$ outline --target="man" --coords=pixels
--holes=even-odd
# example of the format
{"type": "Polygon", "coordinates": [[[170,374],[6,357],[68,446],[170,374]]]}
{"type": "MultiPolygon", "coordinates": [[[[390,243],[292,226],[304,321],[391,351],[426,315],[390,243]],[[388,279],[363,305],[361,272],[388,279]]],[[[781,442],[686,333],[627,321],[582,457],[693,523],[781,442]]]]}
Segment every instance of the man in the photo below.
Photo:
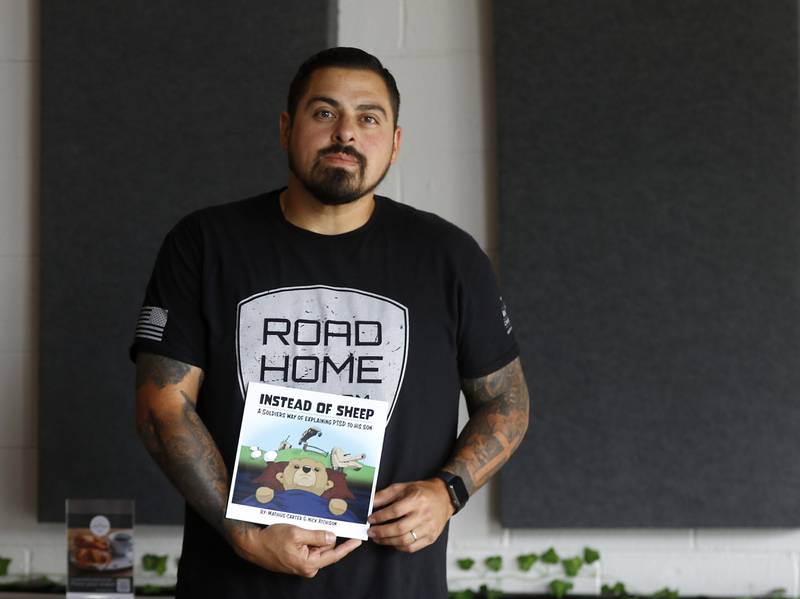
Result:
{"type": "Polygon", "coordinates": [[[289,158],[288,187],[247,200],[201,210],[183,219],[168,235],[158,256],[131,351],[137,363],[137,427],[146,447],[188,502],[178,585],[178,597],[446,597],[446,526],[450,517],[502,466],[523,438],[528,423],[528,395],[517,351],[487,257],[466,233],[435,216],[373,194],[398,154],[403,131],[397,126],[399,96],[394,79],[375,57],[354,48],[331,48],[312,57],[301,66],[289,90],[287,110],[280,116],[280,141],[289,158]],[[384,400],[391,404],[368,543],[350,539],[337,545],[334,535],[283,524],[263,527],[224,517],[243,409],[244,390],[250,380],[384,400]],[[471,419],[456,441],[459,387],[466,396],[471,419]]]}

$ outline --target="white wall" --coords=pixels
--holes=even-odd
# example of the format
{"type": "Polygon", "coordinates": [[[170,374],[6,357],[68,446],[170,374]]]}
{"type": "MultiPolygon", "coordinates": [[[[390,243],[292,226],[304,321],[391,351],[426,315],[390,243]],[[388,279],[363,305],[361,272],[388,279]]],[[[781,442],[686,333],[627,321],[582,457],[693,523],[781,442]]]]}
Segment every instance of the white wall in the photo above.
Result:
{"type": "MultiPolygon", "coordinates": [[[[377,54],[395,74],[403,97],[400,122],[406,130],[400,160],[382,187],[382,192],[406,203],[439,213],[472,233],[490,256],[497,258],[496,207],[489,9],[486,0],[340,0],[339,32],[341,45],[357,45],[377,54]]],[[[0,0],[0,415],[0,555],[13,557],[12,571],[63,574],[65,567],[65,544],[62,526],[36,524],[36,323],[38,250],[36,237],[37,191],[37,20],[35,0],[0,0]]],[[[789,595],[800,595],[800,531],[688,530],[504,530],[498,520],[493,487],[481,490],[451,525],[450,559],[503,554],[506,564],[499,579],[451,569],[452,588],[477,587],[482,581],[509,591],[543,592],[549,575],[540,568],[524,576],[516,575],[515,556],[552,547],[567,557],[588,545],[602,551],[601,565],[579,579],[575,592],[595,593],[602,582],[624,581],[633,592],[650,592],[668,585],[686,594],[753,595],[783,586],[789,595]]],[[[140,528],[137,551],[179,554],[180,527],[146,527],[140,528]]],[[[537,381],[529,381],[535,395],[537,381]]]]}
{"type": "Polygon", "coordinates": [[[36,403],[33,368],[36,346],[34,319],[36,269],[38,265],[34,236],[35,221],[33,97],[34,75],[37,64],[33,49],[31,9],[28,2],[3,0],[0,4],[0,415],[0,511],[0,553],[13,558],[12,569],[27,569],[30,556],[26,545],[21,544],[22,537],[7,533],[11,529],[36,530],[32,507],[35,503],[36,429],[35,425],[36,403]]]}

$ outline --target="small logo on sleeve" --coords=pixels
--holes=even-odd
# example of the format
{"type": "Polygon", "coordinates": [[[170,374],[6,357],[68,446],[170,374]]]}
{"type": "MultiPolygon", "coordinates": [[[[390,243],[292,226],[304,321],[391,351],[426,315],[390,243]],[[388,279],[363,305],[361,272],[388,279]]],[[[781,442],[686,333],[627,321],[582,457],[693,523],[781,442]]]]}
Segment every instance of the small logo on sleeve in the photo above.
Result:
{"type": "Polygon", "coordinates": [[[138,319],[135,334],[136,337],[158,341],[162,340],[164,329],[167,323],[168,315],[168,310],[159,307],[149,306],[143,306],[138,319]]]}
{"type": "Polygon", "coordinates": [[[507,309],[506,305],[502,297],[500,297],[501,314],[502,316],[504,326],[508,335],[510,335],[513,328],[507,309]]]}

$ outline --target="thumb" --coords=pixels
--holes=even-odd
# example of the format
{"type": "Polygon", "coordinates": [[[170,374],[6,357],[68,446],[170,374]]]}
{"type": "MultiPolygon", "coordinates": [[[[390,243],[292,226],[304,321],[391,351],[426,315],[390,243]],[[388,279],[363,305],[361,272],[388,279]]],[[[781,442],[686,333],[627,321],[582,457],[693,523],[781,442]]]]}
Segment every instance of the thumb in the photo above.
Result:
{"type": "Polygon", "coordinates": [[[335,534],[329,531],[298,529],[298,530],[295,536],[296,543],[318,547],[329,546],[335,544],[336,540],[335,534]]]}

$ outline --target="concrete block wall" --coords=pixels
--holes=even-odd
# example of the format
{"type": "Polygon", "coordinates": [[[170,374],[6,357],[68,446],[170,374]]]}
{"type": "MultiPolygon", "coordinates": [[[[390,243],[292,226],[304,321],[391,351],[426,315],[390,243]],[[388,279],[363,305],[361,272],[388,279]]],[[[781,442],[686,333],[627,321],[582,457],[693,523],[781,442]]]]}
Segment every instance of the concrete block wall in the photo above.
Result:
{"type": "MultiPolygon", "coordinates": [[[[400,159],[380,189],[395,199],[439,214],[471,232],[491,257],[496,258],[496,180],[489,0],[339,0],[339,44],[360,46],[378,55],[395,74],[402,94],[401,123],[405,130],[400,159]]],[[[12,574],[46,573],[54,577],[66,572],[63,526],[36,523],[36,348],[37,257],[38,19],[36,0],[0,0],[0,415],[0,555],[13,558],[12,574]]],[[[596,593],[602,583],[625,582],[630,591],[646,593],[668,586],[687,595],[757,595],[782,587],[787,595],[800,596],[800,530],[506,530],[500,525],[496,507],[497,490],[491,485],[481,490],[452,522],[449,550],[451,587],[457,589],[486,584],[509,591],[543,592],[549,580],[560,575],[559,567],[537,565],[524,575],[515,568],[516,555],[554,548],[564,557],[579,554],[586,545],[601,551],[602,560],[581,572],[573,592],[596,593]],[[487,571],[481,561],[489,555],[502,555],[505,564],[499,575],[487,571]],[[454,560],[470,556],[479,563],[469,572],[459,571],[454,560]]],[[[137,530],[137,551],[179,556],[181,527],[140,526],[137,530]]],[[[175,562],[170,558],[167,577],[174,576],[175,562]]]]}

